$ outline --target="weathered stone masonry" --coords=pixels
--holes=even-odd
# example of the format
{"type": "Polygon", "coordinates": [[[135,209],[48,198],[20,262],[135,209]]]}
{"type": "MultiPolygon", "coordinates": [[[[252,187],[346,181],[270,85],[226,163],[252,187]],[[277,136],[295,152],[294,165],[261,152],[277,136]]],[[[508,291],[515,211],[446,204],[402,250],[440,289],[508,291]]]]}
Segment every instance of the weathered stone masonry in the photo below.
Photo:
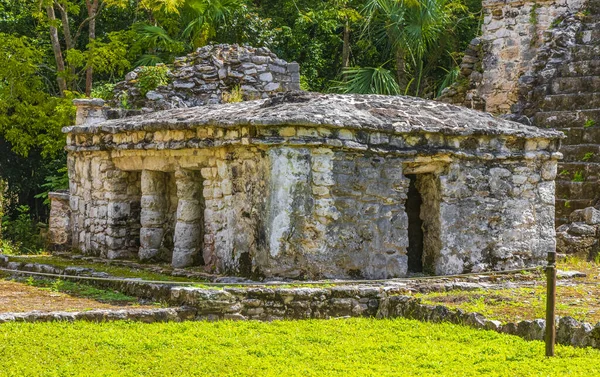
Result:
{"type": "Polygon", "coordinates": [[[167,260],[177,266],[202,265],[211,272],[298,278],[335,277],[389,278],[407,275],[410,258],[424,271],[439,274],[525,267],[540,264],[548,250],[554,249],[554,187],[560,134],[496,119],[486,114],[429,101],[404,97],[321,95],[308,93],[288,93],[266,100],[160,112],[66,128],[69,164],[73,246],[85,253],[113,258],[138,258],[144,260],[167,260]],[[405,207],[411,179],[423,200],[418,217],[422,222],[422,245],[408,243],[409,216],[405,207]]]}
{"type": "Polygon", "coordinates": [[[198,49],[187,56],[176,58],[173,64],[169,66],[169,77],[171,82],[148,92],[143,95],[138,85],[141,67],[127,74],[124,81],[117,84],[115,88],[115,98],[111,104],[118,107],[124,103],[135,108],[145,108],[155,110],[197,106],[227,102],[226,96],[231,94],[234,89],[238,90],[244,100],[253,100],[270,97],[280,92],[300,90],[300,76],[298,63],[289,63],[279,58],[267,48],[254,48],[249,46],[229,45],[209,45],[198,49]]]}
{"type": "Polygon", "coordinates": [[[461,65],[463,77],[457,84],[446,90],[441,99],[448,102],[487,111],[542,128],[553,128],[563,131],[567,136],[561,147],[564,159],[559,166],[559,174],[556,183],[556,208],[557,226],[567,222],[572,211],[600,204],[600,92],[599,88],[600,80],[600,0],[545,0],[541,1],[487,0],[483,2],[484,14],[481,37],[473,41],[461,65]]]}

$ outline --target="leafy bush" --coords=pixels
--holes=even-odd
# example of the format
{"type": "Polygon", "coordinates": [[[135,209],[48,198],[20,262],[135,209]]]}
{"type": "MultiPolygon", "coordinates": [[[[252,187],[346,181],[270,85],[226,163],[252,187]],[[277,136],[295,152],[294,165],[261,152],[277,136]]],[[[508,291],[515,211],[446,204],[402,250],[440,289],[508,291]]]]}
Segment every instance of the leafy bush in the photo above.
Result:
{"type": "Polygon", "coordinates": [[[98,85],[94,87],[91,93],[91,97],[94,98],[100,98],[106,100],[112,100],[114,97],[114,92],[115,84],[109,83],[103,83],[105,84],[98,85]]]}
{"type": "Polygon", "coordinates": [[[35,198],[44,198],[44,204],[49,205],[48,193],[52,191],[56,191],[65,190],[69,188],[69,183],[68,170],[66,166],[63,166],[56,171],[56,174],[51,174],[45,178],[45,183],[40,186],[46,191],[36,195],[35,198]]]}
{"type": "Polygon", "coordinates": [[[8,254],[40,254],[43,244],[42,239],[39,234],[38,226],[31,216],[29,206],[22,205],[17,208],[18,214],[15,219],[11,219],[6,215],[2,220],[2,250],[8,254]]]}
{"type": "Polygon", "coordinates": [[[148,66],[142,67],[137,76],[137,86],[140,90],[141,94],[144,96],[150,91],[156,89],[157,87],[167,85],[169,82],[169,77],[168,75],[169,71],[168,67],[162,64],[154,66],[148,66]]]}

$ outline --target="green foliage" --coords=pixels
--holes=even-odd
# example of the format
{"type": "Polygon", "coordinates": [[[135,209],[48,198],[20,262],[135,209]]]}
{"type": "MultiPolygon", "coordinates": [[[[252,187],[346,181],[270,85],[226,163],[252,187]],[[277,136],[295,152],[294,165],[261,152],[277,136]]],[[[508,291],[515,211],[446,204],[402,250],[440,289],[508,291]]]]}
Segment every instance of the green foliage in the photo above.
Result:
{"type": "Polygon", "coordinates": [[[22,156],[27,156],[33,147],[40,149],[43,156],[55,156],[64,149],[65,139],[61,132],[61,128],[70,124],[74,116],[75,109],[71,102],[71,98],[58,98],[50,95],[44,91],[45,85],[38,73],[43,62],[42,52],[34,46],[28,38],[9,35],[0,33],[0,135],[10,143],[13,151],[22,156]]]}
{"type": "Polygon", "coordinates": [[[534,3],[530,10],[529,21],[530,24],[536,26],[538,23],[538,19],[537,10],[542,6],[538,5],[540,4],[534,3]]]}
{"type": "Polygon", "coordinates": [[[460,68],[458,65],[453,68],[448,70],[444,69],[447,73],[444,77],[444,78],[440,84],[436,97],[439,97],[444,89],[452,85],[458,79],[460,72],[460,68]]]}
{"type": "Polygon", "coordinates": [[[592,127],[596,125],[596,121],[592,119],[587,119],[584,124],[584,128],[588,128],[592,127]]]}
{"type": "Polygon", "coordinates": [[[518,337],[487,331],[476,330],[457,325],[424,323],[412,320],[349,319],[341,320],[276,321],[269,323],[242,321],[163,323],[148,324],[127,322],[25,323],[5,323],[0,330],[0,351],[5,357],[0,358],[0,374],[17,376],[66,375],[107,376],[161,376],[170,375],[203,376],[396,376],[426,375],[433,376],[592,376],[600,373],[598,362],[600,351],[556,345],[556,358],[544,357],[544,343],[539,341],[526,341],[518,337]]]}
{"type": "Polygon", "coordinates": [[[222,98],[223,102],[228,103],[233,103],[242,102],[244,98],[243,97],[243,92],[240,86],[238,85],[237,85],[232,88],[230,92],[224,92],[222,96],[222,98]]]}
{"type": "Polygon", "coordinates": [[[183,31],[183,35],[190,43],[193,47],[200,47],[208,43],[216,34],[218,26],[226,24],[231,19],[234,12],[242,7],[245,2],[242,0],[186,0],[182,13],[183,17],[182,20],[186,26],[183,31]]]}
{"type": "Polygon", "coordinates": [[[160,64],[155,66],[148,66],[142,67],[138,73],[136,86],[140,89],[140,93],[145,97],[146,93],[157,88],[157,87],[167,85],[169,82],[169,75],[168,77],[169,69],[164,65],[160,64]]]}
{"type": "Polygon", "coordinates": [[[114,90],[116,85],[112,83],[106,83],[99,85],[95,85],[95,86],[92,91],[91,96],[93,98],[99,98],[109,101],[107,100],[112,100],[114,97],[114,90]]]}
{"type": "Polygon", "coordinates": [[[135,48],[147,52],[141,56],[135,64],[137,66],[154,66],[160,63],[170,62],[175,54],[184,52],[184,43],[176,40],[171,37],[166,30],[159,26],[151,25],[141,22],[133,25],[132,29],[135,33],[135,48]]]}
{"type": "Polygon", "coordinates": [[[40,186],[46,190],[41,193],[34,197],[44,199],[44,204],[50,204],[48,197],[48,193],[54,191],[59,191],[68,189],[69,185],[68,170],[66,166],[63,166],[56,171],[56,174],[51,174],[45,178],[45,183],[40,186]]]}
{"type": "Polygon", "coordinates": [[[411,91],[416,96],[422,95],[422,82],[432,68],[431,65],[441,53],[438,49],[447,35],[446,30],[457,21],[457,15],[466,13],[467,9],[461,2],[442,0],[424,0],[408,1],[386,0],[369,0],[364,7],[365,23],[365,31],[380,45],[389,52],[390,56],[395,62],[395,68],[398,79],[403,84],[413,86],[411,91]]]}
{"type": "Polygon", "coordinates": [[[39,254],[43,245],[36,222],[32,219],[29,206],[22,205],[17,208],[18,214],[14,220],[6,216],[2,220],[3,231],[2,236],[4,241],[8,241],[8,246],[7,246],[12,254],[39,254]]]}
{"type": "Polygon", "coordinates": [[[573,176],[572,182],[581,182],[585,181],[585,179],[582,171],[576,171],[573,176]]]}
{"type": "Polygon", "coordinates": [[[583,156],[582,161],[588,161],[592,159],[595,155],[593,152],[588,152],[583,156]]]}
{"type": "Polygon", "coordinates": [[[394,78],[392,73],[388,70],[382,67],[372,68],[369,67],[365,68],[351,68],[344,71],[346,77],[346,81],[338,83],[338,86],[332,89],[344,93],[373,94],[396,95],[401,93],[400,87],[394,78]]]}

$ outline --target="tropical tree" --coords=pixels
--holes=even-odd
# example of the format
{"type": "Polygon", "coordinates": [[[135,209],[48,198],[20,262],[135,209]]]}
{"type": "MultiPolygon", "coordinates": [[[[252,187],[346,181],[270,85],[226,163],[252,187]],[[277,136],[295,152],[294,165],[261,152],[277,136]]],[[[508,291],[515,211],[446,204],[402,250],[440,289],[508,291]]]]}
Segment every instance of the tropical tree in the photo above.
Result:
{"type": "Polygon", "coordinates": [[[451,10],[455,7],[448,7],[448,0],[369,0],[363,10],[365,17],[365,32],[373,35],[374,39],[388,50],[395,60],[395,66],[398,83],[408,85],[412,81],[407,78],[407,72],[413,72],[413,78],[416,82],[414,94],[419,96],[424,72],[424,62],[426,53],[437,43],[452,20],[451,10]]]}

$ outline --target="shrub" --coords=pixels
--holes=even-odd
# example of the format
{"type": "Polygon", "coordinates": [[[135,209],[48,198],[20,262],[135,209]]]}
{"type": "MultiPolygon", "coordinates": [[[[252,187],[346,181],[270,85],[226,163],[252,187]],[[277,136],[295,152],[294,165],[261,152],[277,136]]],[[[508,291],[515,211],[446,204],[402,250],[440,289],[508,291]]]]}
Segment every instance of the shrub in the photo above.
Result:
{"type": "Polygon", "coordinates": [[[15,219],[11,219],[7,216],[3,217],[2,224],[3,231],[2,238],[2,250],[8,254],[37,254],[41,253],[43,244],[42,239],[39,234],[39,230],[37,225],[30,214],[30,206],[22,205],[17,208],[18,215],[15,219]]]}
{"type": "Polygon", "coordinates": [[[240,86],[238,85],[237,85],[232,88],[230,92],[225,92],[222,94],[222,98],[224,103],[233,103],[242,102],[243,100],[243,92],[240,86]]]}
{"type": "Polygon", "coordinates": [[[107,100],[112,100],[114,97],[114,89],[116,85],[111,83],[106,83],[97,86],[92,90],[91,94],[91,98],[99,98],[109,101],[107,100]]]}
{"type": "Polygon", "coordinates": [[[169,82],[169,71],[168,67],[163,64],[161,64],[154,66],[146,66],[142,67],[137,76],[137,86],[140,90],[141,95],[144,96],[149,92],[157,88],[157,87],[167,85],[169,82]]]}

